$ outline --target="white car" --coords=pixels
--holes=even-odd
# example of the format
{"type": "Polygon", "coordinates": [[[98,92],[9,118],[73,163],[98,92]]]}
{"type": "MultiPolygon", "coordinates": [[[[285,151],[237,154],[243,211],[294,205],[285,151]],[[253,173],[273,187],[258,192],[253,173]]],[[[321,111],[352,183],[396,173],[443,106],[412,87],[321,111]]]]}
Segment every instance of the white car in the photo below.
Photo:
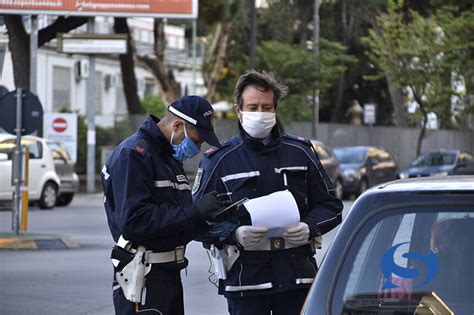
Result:
{"type": "MultiPolygon", "coordinates": [[[[37,203],[41,209],[50,209],[55,206],[58,198],[61,181],[56,172],[52,154],[47,144],[45,139],[32,136],[23,136],[21,143],[24,145],[28,145],[30,150],[29,167],[29,181],[28,185],[29,201],[37,203]]],[[[11,185],[13,148],[15,147],[16,139],[14,135],[6,134],[0,134],[0,201],[11,201],[14,187],[11,185]]]]}

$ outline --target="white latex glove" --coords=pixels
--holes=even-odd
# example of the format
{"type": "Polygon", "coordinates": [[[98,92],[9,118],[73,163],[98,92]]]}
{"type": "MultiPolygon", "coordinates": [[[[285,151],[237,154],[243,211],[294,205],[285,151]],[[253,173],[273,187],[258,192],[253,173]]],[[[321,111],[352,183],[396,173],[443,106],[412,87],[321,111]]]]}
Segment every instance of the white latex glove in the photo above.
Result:
{"type": "Polygon", "coordinates": [[[268,229],[264,227],[256,227],[245,225],[238,227],[235,231],[235,237],[239,244],[245,248],[254,245],[260,241],[266,234],[268,231],[268,229]]]}
{"type": "Polygon", "coordinates": [[[294,227],[290,228],[282,235],[284,239],[290,242],[298,245],[302,245],[308,242],[310,233],[309,227],[306,223],[302,222],[299,223],[299,224],[294,227]]]}

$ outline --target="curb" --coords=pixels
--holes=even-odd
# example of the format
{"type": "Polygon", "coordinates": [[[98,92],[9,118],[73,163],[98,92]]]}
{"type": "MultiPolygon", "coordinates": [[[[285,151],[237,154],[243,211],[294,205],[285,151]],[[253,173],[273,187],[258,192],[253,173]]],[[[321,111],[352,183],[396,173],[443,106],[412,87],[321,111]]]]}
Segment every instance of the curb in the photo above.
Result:
{"type": "Polygon", "coordinates": [[[77,248],[80,246],[77,241],[67,236],[61,235],[31,233],[22,233],[16,234],[12,232],[0,232],[0,250],[45,250],[64,249],[77,248]]]}

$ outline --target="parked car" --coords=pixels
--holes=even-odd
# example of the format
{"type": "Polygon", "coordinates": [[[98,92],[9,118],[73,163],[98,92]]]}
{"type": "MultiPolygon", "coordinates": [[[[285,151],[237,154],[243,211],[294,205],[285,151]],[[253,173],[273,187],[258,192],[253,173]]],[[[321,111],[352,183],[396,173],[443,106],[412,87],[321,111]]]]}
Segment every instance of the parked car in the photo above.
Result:
{"type": "Polygon", "coordinates": [[[367,146],[352,146],[350,147],[341,147],[334,150],[336,158],[340,161],[343,183],[343,189],[344,195],[357,194],[361,194],[370,187],[382,183],[394,180],[399,178],[399,169],[392,154],[382,148],[367,146]]]}
{"type": "Polygon", "coordinates": [[[73,199],[74,195],[78,191],[79,187],[79,178],[75,171],[75,163],[71,158],[67,151],[59,142],[50,140],[46,140],[46,143],[50,150],[53,156],[55,169],[60,179],[61,183],[59,194],[56,204],[58,206],[65,206],[71,203],[73,199]]]}
{"type": "Polygon", "coordinates": [[[320,141],[316,140],[311,140],[314,149],[317,153],[320,159],[323,166],[331,180],[334,186],[336,197],[340,199],[343,197],[343,193],[342,178],[340,168],[340,164],[337,158],[335,157],[333,149],[329,146],[320,141]]]}
{"type": "Polygon", "coordinates": [[[469,315],[474,314],[474,176],[445,176],[398,180],[369,190],[357,199],[341,226],[321,264],[320,268],[303,307],[302,314],[446,314],[469,315]]]}
{"type": "Polygon", "coordinates": [[[432,151],[424,153],[419,156],[413,161],[409,167],[401,171],[400,176],[402,178],[422,177],[429,176],[458,175],[474,175],[474,158],[472,154],[468,152],[457,150],[440,150],[438,151],[432,151]]]}
{"type": "MultiPolygon", "coordinates": [[[[59,177],[55,170],[53,158],[45,139],[32,136],[24,136],[21,143],[29,146],[29,175],[28,192],[30,202],[36,202],[41,209],[50,209],[55,206],[61,182],[59,177]]],[[[13,189],[11,183],[13,149],[16,143],[15,136],[7,134],[0,134],[0,201],[11,201],[13,189]]]]}

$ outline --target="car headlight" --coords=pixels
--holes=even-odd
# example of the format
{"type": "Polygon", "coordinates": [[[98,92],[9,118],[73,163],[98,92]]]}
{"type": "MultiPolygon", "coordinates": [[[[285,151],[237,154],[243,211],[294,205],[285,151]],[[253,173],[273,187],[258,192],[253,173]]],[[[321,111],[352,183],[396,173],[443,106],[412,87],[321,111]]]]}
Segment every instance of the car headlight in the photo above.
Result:
{"type": "Polygon", "coordinates": [[[359,173],[353,169],[348,169],[343,171],[343,175],[346,179],[351,180],[359,179],[360,177],[359,173]]]}
{"type": "Polygon", "coordinates": [[[409,177],[408,173],[404,172],[400,172],[399,177],[401,178],[399,179],[404,179],[409,177]]]}
{"type": "Polygon", "coordinates": [[[448,174],[448,172],[437,172],[439,173],[434,173],[433,176],[447,176],[448,174]]]}

